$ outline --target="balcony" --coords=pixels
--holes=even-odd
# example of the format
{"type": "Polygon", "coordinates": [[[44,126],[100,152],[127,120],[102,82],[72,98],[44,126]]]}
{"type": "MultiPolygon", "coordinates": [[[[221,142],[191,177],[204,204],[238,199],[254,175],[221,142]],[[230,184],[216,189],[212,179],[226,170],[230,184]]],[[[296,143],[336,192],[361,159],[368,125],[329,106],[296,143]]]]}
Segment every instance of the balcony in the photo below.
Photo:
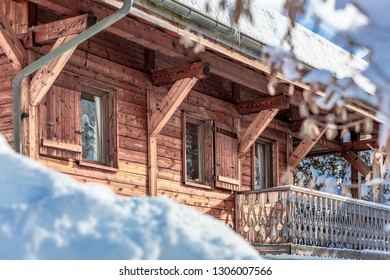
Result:
{"type": "Polygon", "coordinates": [[[237,232],[243,236],[256,247],[261,254],[316,255],[314,256],[355,259],[390,259],[390,231],[386,230],[386,225],[390,223],[390,207],[375,203],[345,197],[293,186],[282,186],[265,190],[244,192],[238,193],[236,197],[237,223],[237,232]]]}

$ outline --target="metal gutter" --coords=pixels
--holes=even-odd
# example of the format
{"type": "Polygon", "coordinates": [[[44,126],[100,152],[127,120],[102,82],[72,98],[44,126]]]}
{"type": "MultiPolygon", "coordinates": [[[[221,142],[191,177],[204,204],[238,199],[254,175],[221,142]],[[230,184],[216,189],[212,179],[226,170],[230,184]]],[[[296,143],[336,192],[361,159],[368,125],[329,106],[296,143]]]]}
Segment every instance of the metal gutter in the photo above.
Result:
{"type": "Polygon", "coordinates": [[[22,116],[21,107],[21,83],[23,79],[37,70],[44,65],[65,53],[65,52],[87,40],[124,17],[128,14],[133,4],[133,0],[125,0],[121,8],[109,16],[105,18],[67,42],[61,46],[35,61],[17,73],[13,80],[12,86],[13,104],[13,115],[14,137],[14,150],[19,153],[22,151],[21,143],[22,145],[21,136],[21,120],[22,116]]]}
{"type": "MultiPolygon", "coordinates": [[[[239,32],[234,28],[224,24],[189,7],[184,4],[171,0],[135,0],[136,3],[142,7],[146,7],[151,10],[153,4],[173,14],[171,19],[180,21],[180,18],[188,20],[202,28],[206,28],[215,33],[213,35],[220,38],[216,40],[220,40],[221,35],[227,37],[231,42],[224,42],[225,44],[238,50],[246,52],[249,55],[259,57],[261,53],[262,48],[265,44],[254,38],[239,32]]],[[[208,34],[212,38],[213,38],[212,34],[208,34]]]]}

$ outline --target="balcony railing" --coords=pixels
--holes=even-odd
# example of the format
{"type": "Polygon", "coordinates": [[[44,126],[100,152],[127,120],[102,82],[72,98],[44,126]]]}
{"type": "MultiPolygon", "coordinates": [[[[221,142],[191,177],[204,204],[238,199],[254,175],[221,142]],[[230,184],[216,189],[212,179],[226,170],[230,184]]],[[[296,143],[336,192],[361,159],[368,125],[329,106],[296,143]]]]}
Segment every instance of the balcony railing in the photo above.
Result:
{"type": "Polygon", "coordinates": [[[386,224],[390,224],[390,207],[374,203],[321,192],[293,186],[283,186],[265,190],[244,192],[237,194],[236,200],[237,214],[237,231],[251,243],[272,244],[289,243],[301,245],[358,250],[374,250],[390,252],[390,232],[386,230],[386,224]]]}

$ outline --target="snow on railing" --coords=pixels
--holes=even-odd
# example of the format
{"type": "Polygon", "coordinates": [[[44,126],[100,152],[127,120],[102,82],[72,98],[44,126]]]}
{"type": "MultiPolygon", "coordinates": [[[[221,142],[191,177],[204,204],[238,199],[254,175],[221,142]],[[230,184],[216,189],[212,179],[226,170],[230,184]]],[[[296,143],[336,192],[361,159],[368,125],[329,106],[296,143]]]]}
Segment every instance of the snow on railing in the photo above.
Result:
{"type": "Polygon", "coordinates": [[[236,197],[237,221],[237,232],[243,236],[250,242],[265,244],[272,244],[289,243],[312,246],[317,246],[331,248],[340,248],[356,250],[371,250],[390,251],[390,233],[386,228],[390,221],[390,207],[379,204],[293,186],[283,186],[265,190],[244,192],[238,193],[236,197]]]}

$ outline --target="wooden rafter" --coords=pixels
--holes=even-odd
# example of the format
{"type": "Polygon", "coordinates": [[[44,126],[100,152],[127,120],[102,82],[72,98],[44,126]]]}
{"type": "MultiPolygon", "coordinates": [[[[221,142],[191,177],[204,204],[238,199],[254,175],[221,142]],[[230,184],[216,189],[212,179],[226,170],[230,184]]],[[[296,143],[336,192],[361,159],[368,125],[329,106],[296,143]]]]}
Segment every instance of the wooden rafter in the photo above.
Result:
{"type": "Polygon", "coordinates": [[[186,78],[192,78],[194,77],[199,79],[203,79],[208,77],[210,69],[209,63],[205,62],[198,62],[190,64],[166,69],[158,70],[152,72],[152,77],[153,85],[158,86],[167,85],[186,78]]]}
{"type": "Polygon", "coordinates": [[[37,44],[46,44],[53,41],[65,36],[71,35],[78,34],[94,24],[96,22],[96,18],[86,14],[81,15],[40,25],[34,26],[29,29],[30,34],[26,38],[24,42],[26,47],[29,46],[33,46],[37,44]],[[31,39],[34,42],[30,42],[31,39]]]}
{"type": "Polygon", "coordinates": [[[269,110],[265,110],[258,113],[258,114],[248,127],[242,134],[238,140],[238,147],[240,156],[241,156],[248,152],[253,143],[254,143],[261,134],[276,115],[279,111],[279,109],[271,109],[269,110]]]}
{"type": "Polygon", "coordinates": [[[343,143],[342,147],[342,151],[345,152],[350,152],[348,151],[355,152],[362,151],[371,149],[370,146],[374,148],[379,148],[378,139],[374,137],[375,138],[364,140],[360,140],[343,143]]]}
{"type": "MultiPolygon", "coordinates": [[[[34,106],[38,106],[54,82],[69,59],[73,53],[77,46],[76,46],[71,49],[64,53],[64,54],[48,63],[37,71],[33,78],[31,82],[30,89],[30,103],[34,106]]],[[[57,40],[52,49],[52,50],[57,48],[77,35],[70,35],[61,38],[57,40]]]]}
{"type": "Polygon", "coordinates": [[[23,69],[26,65],[26,52],[22,44],[17,37],[16,33],[12,28],[9,22],[4,13],[0,10],[0,45],[3,49],[5,54],[11,62],[15,70],[19,70],[23,69]]]}
{"type": "MultiPolygon", "coordinates": [[[[67,7],[59,3],[55,3],[59,1],[36,0],[30,0],[28,1],[39,5],[40,6],[45,7],[47,8],[63,15],[70,16],[76,16],[79,14],[78,11],[67,7]]],[[[67,1],[63,1],[61,2],[65,2],[67,1]]]]}
{"type": "Polygon", "coordinates": [[[246,114],[257,113],[263,110],[275,109],[284,110],[289,108],[290,97],[283,95],[279,96],[265,97],[257,99],[257,100],[241,102],[238,105],[238,112],[241,114],[246,114]]]}
{"type": "Polygon", "coordinates": [[[158,134],[168,121],[175,111],[179,106],[198,80],[199,79],[194,77],[192,78],[186,78],[175,82],[175,83],[161,102],[156,112],[154,112],[150,119],[151,122],[150,127],[149,136],[154,137],[158,134]]]}
{"type": "Polygon", "coordinates": [[[372,171],[370,167],[361,159],[360,160],[359,156],[352,152],[346,152],[342,153],[342,155],[352,166],[364,176],[366,176],[372,171]]]}
{"type": "Polygon", "coordinates": [[[308,136],[305,137],[295,149],[290,156],[288,161],[288,165],[290,169],[295,169],[299,163],[300,163],[316,144],[322,137],[325,133],[326,131],[326,127],[322,127],[321,129],[320,127],[320,132],[316,138],[312,139],[308,136]]]}

